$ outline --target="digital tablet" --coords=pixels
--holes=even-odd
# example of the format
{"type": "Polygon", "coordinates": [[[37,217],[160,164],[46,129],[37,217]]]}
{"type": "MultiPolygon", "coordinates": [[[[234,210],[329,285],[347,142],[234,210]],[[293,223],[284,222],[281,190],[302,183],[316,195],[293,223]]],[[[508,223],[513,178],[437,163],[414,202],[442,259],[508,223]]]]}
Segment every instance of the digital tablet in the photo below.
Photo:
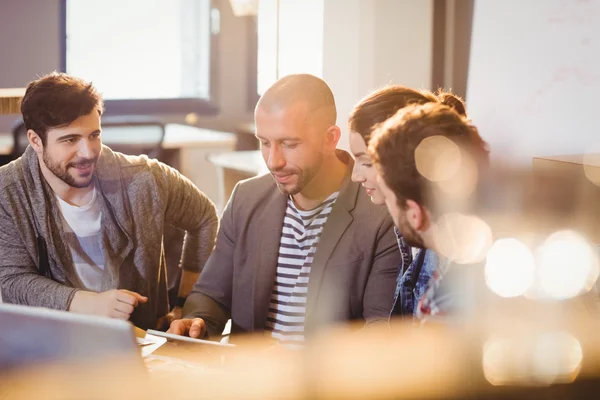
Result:
{"type": "Polygon", "coordinates": [[[165,332],[148,329],[147,334],[161,337],[165,338],[169,340],[179,341],[191,343],[202,344],[211,346],[224,347],[236,347],[234,344],[224,343],[212,341],[201,339],[192,338],[187,336],[178,335],[165,332]]]}

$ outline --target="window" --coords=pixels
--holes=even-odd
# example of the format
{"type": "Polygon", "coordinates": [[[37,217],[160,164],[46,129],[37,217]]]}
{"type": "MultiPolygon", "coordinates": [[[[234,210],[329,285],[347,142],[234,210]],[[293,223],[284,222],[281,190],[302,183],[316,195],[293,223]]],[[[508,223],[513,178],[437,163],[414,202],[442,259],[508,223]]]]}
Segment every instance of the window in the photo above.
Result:
{"type": "Polygon", "coordinates": [[[65,0],[66,27],[65,62],[66,72],[92,81],[103,94],[109,112],[128,113],[181,112],[214,113],[214,106],[209,106],[212,99],[214,78],[211,74],[214,58],[213,37],[219,32],[219,13],[210,0],[65,0]]]}
{"type": "Polygon", "coordinates": [[[257,25],[258,39],[258,67],[257,90],[260,95],[278,79],[286,75],[294,73],[308,73],[322,77],[323,67],[323,29],[324,0],[259,0],[257,25]]]}

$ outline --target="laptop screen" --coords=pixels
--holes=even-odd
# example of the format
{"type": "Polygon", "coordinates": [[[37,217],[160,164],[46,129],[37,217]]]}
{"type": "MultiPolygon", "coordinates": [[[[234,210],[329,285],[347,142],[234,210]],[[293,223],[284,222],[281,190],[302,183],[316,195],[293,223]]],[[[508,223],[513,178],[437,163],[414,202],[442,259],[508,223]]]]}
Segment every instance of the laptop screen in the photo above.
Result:
{"type": "Polygon", "coordinates": [[[137,357],[141,367],[143,363],[135,337],[133,325],[125,321],[41,308],[9,304],[0,304],[0,371],[36,364],[74,361],[79,362],[96,361],[104,358],[119,357],[137,357]]]}

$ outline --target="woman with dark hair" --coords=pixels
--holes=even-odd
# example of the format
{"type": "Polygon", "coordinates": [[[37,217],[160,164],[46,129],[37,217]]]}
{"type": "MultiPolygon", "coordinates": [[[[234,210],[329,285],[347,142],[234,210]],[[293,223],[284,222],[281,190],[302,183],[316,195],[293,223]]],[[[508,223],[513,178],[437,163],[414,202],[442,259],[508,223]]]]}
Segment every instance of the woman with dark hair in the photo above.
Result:
{"type": "MultiPolygon", "coordinates": [[[[439,103],[449,106],[462,116],[466,116],[465,105],[462,99],[450,93],[441,91],[434,93],[424,90],[418,90],[396,85],[391,85],[373,92],[361,100],[354,108],[349,117],[349,132],[350,149],[355,159],[355,163],[351,179],[362,184],[374,204],[385,205],[385,199],[378,186],[377,179],[377,170],[373,165],[367,151],[371,133],[375,127],[394,115],[399,110],[411,104],[439,103]]],[[[417,246],[411,247],[396,228],[396,233],[403,262],[400,267],[391,316],[415,316],[419,300],[425,291],[428,283],[438,264],[438,259],[435,252],[417,246]]]]}

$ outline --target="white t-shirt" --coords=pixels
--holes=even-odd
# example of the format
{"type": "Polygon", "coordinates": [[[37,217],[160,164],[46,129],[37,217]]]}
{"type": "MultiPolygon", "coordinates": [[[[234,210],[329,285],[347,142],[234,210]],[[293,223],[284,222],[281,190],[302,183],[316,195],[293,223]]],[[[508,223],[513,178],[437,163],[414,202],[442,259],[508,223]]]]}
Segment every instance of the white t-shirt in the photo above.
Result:
{"type": "Polygon", "coordinates": [[[79,207],[68,204],[57,196],[59,206],[62,216],[63,229],[65,234],[65,240],[71,251],[73,261],[76,273],[83,287],[88,290],[93,291],[100,292],[101,290],[104,271],[104,251],[102,243],[101,226],[102,215],[101,204],[98,198],[96,189],[95,188],[89,204],[79,207]]]}

